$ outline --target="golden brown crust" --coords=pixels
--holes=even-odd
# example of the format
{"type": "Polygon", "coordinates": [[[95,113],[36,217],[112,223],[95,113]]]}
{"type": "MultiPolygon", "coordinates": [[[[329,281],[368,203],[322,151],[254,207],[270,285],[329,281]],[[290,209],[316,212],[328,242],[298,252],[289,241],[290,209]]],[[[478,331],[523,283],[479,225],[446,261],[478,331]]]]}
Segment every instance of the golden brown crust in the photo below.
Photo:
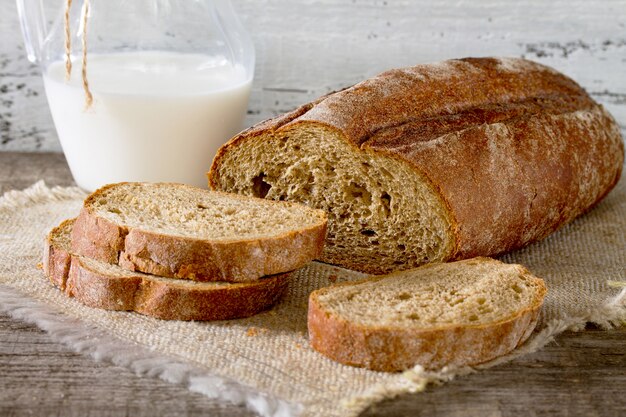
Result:
{"type": "MultiPolygon", "coordinates": [[[[119,311],[133,311],[146,315],[167,320],[222,320],[247,317],[251,316],[269,308],[277,302],[285,291],[289,281],[289,273],[270,276],[251,283],[237,283],[209,288],[204,284],[179,283],[177,280],[130,273],[117,275],[112,275],[92,269],[82,257],[71,255],[65,248],[53,244],[52,231],[47,240],[44,252],[44,271],[49,280],[67,295],[90,307],[119,311]]],[[[68,219],[64,224],[73,221],[68,219]]]]}
{"type": "MultiPolygon", "coordinates": [[[[372,152],[405,162],[421,177],[427,179],[449,210],[455,247],[446,259],[459,259],[482,255],[493,255],[518,248],[543,238],[594,205],[613,188],[620,176],[624,160],[624,146],[618,125],[603,107],[594,102],[574,81],[548,67],[524,59],[470,58],[389,71],[297,110],[290,117],[267,121],[235,137],[219,150],[209,173],[209,186],[219,188],[219,167],[229,150],[263,134],[275,134],[292,129],[306,129],[307,125],[325,126],[339,133],[337,137],[355,145],[355,151],[372,152]]],[[[331,259],[336,263],[368,272],[377,272],[374,258],[370,264],[352,265],[347,251],[344,259],[331,259]]]]}
{"type": "MultiPolygon", "coordinates": [[[[326,234],[327,223],[324,215],[317,224],[270,238],[224,241],[209,241],[187,237],[166,235],[116,224],[99,216],[94,212],[91,204],[114,183],[96,191],[87,198],[75,224],[72,236],[72,251],[76,254],[109,263],[115,263],[126,269],[166,277],[181,278],[204,282],[211,281],[250,282],[265,276],[291,271],[299,268],[319,256],[322,252],[326,234]]],[[[232,194],[232,198],[242,198],[232,194]]]]}
{"type": "Polygon", "coordinates": [[[73,226],[71,239],[72,245],[71,249],[73,253],[90,258],[113,264],[117,263],[119,258],[119,252],[123,250],[125,237],[128,232],[126,228],[118,226],[107,220],[90,214],[85,205],[81,210],[80,215],[76,218],[73,226]]]}
{"type": "MultiPolygon", "coordinates": [[[[335,285],[312,292],[309,299],[308,326],[310,343],[313,348],[331,359],[344,364],[380,371],[392,372],[405,370],[419,364],[426,369],[439,369],[445,366],[459,366],[474,365],[488,361],[511,351],[524,342],[531,334],[536,324],[543,299],[547,290],[543,281],[533,276],[524,268],[519,266],[523,274],[537,283],[541,287],[532,303],[512,317],[493,323],[473,326],[453,325],[442,326],[429,329],[410,329],[398,327],[366,326],[351,322],[325,310],[318,300],[319,296],[334,289],[335,285]]],[[[338,285],[355,285],[357,282],[337,284],[338,285]]],[[[377,277],[373,280],[384,280],[384,277],[377,277]]]]}
{"type": "Polygon", "coordinates": [[[69,272],[71,260],[71,255],[66,249],[56,245],[52,245],[53,237],[55,230],[71,227],[71,225],[74,221],[74,219],[69,219],[64,221],[58,226],[50,231],[45,240],[44,245],[43,260],[42,262],[44,274],[46,275],[53,285],[64,291],[66,287],[66,282],[69,272]]]}
{"type": "Polygon", "coordinates": [[[558,114],[595,106],[593,100],[572,80],[550,68],[527,60],[500,58],[468,58],[387,71],[341,92],[330,95],[292,122],[310,121],[322,123],[339,128],[350,142],[360,146],[367,142],[381,141],[378,135],[394,129],[408,127],[417,128],[418,134],[407,138],[395,137],[391,144],[395,146],[421,140],[433,139],[450,132],[485,123],[490,124],[528,114],[548,112],[558,114]]]}
{"type": "Polygon", "coordinates": [[[613,188],[620,176],[623,163],[623,144],[617,124],[605,110],[599,106],[589,110],[559,115],[535,114],[496,124],[476,126],[452,133],[432,144],[417,142],[402,148],[401,154],[394,148],[378,147],[377,151],[403,158],[427,177],[450,207],[455,223],[457,249],[448,259],[462,259],[482,255],[494,255],[522,247],[545,237],[587,210],[596,203],[613,188]]]}
{"type": "Polygon", "coordinates": [[[233,284],[211,289],[205,289],[152,279],[147,274],[145,277],[131,276],[126,277],[110,276],[92,270],[81,261],[80,257],[73,256],[65,293],[88,306],[110,310],[133,311],[146,315],[167,320],[223,320],[248,317],[267,309],[278,301],[288,285],[289,273],[271,276],[251,283],[233,284]]]}

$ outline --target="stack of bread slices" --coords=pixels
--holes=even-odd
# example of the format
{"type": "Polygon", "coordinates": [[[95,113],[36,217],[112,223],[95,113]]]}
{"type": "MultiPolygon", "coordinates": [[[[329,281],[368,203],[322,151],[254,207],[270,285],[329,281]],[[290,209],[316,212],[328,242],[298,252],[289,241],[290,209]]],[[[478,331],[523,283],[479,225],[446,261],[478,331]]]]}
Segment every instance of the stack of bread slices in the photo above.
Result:
{"type": "Polygon", "coordinates": [[[320,256],[325,238],[327,221],[325,212],[294,203],[276,202],[219,192],[214,192],[178,184],[120,183],[105,186],[88,196],[78,217],[65,221],[51,230],[46,239],[43,267],[45,273],[52,283],[68,295],[89,306],[111,310],[126,310],[168,320],[219,320],[247,317],[271,307],[285,291],[291,272],[320,256]]]}

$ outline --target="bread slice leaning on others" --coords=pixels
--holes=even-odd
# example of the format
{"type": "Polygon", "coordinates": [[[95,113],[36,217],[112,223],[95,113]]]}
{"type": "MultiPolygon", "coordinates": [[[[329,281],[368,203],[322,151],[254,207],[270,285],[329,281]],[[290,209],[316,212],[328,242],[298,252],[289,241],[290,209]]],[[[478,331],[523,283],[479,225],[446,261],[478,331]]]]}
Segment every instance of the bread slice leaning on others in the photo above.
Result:
{"type": "Polygon", "coordinates": [[[211,191],[180,184],[162,183],[118,183],[105,186],[88,196],[74,225],[72,235],[72,253],[120,266],[131,271],[138,271],[161,276],[201,281],[251,282],[265,276],[293,271],[321,255],[326,234],[327,216],[322,210],[312,209],[297,203],[268,201],[263,199],[211,191]]]}
{"type": "Polygon", "coordinates": [[[419,364],[427,369],[437,369],[447,366],[475,365],[508,353],[524,342],[533,331],[547,290],[544,282],[519,265],[507,264],[488,258],[475,258],[456,262],[431,264],[415,269],[353,282],[339,284],[314,291],[309,297],[308,326],[310,342],[313,348],[331,359],[344,364],[380,371],[402,371],[419,364]]]}

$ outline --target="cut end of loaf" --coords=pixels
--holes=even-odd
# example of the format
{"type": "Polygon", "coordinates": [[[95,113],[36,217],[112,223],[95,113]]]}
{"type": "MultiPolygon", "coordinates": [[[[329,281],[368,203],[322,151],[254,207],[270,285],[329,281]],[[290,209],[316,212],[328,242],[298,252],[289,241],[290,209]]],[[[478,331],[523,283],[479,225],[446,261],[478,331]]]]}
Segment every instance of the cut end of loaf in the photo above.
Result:
{"type": "Polygon", "coordinates": [[[360,150],[343,138],[341,132],[320,124],[310,123],[298,123],[295,128],[288,128],[248,138],[218,155],[211,174],[212,186],[220,190],[269,199],[299,202],[328,212],[328,230],[325,248],[321,260],[327,262],[370,273],[380,274],[448,259],[452,253],[455,243],[450,232],[452,221],[437,193],[426,179],[421,177],[405,164],[391,157],[372,152],[360,150]],[[237,170],[228,169],[237,166],[237,170]]]}
{"type": "Polygon", "coordinates": [[[345,283],[315,291],[310,295],[308,322],[310,342],[313,348],[331,359],[349,365],[384,371],[396,371],[408,369],[418,364],[428,369],[437,369],[446,366],[462,366],[478,364],[508,353],[525,341],[535,327],[539,311],[547,290],[543,281],[533,276],[521,265],[508,265],[489,258],[477,258],[453,263],[437,264],[353,283],[345,283]]]}

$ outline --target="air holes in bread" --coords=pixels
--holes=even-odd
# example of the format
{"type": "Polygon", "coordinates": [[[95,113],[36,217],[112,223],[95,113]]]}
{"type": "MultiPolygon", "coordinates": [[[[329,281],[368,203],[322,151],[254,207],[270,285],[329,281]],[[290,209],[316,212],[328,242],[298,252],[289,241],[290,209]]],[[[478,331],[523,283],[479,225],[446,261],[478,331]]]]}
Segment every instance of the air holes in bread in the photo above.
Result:
{"type": "Polygon", "coordinates": [[[391,196],[386,192],[385,192],[381,195],[380,199],[383,215],[388,218],[391,212],[391,196]]]}
{"type": "Polygon", "coordinates": [[[349,186],[346,189],[348,196],[361,201],[365,205],[369,205],[372,200],[372,195],[370,191],[364,186],[360,184],[354,182],[350,182],[349,186]]]}
{"type": "Polygon", "coordinates": [[[254,196],[262,198],[266,197],[271,188],[271,185],[264,181],[266,174],[262,172],[253,178],[253,192],[254,196]]]}

